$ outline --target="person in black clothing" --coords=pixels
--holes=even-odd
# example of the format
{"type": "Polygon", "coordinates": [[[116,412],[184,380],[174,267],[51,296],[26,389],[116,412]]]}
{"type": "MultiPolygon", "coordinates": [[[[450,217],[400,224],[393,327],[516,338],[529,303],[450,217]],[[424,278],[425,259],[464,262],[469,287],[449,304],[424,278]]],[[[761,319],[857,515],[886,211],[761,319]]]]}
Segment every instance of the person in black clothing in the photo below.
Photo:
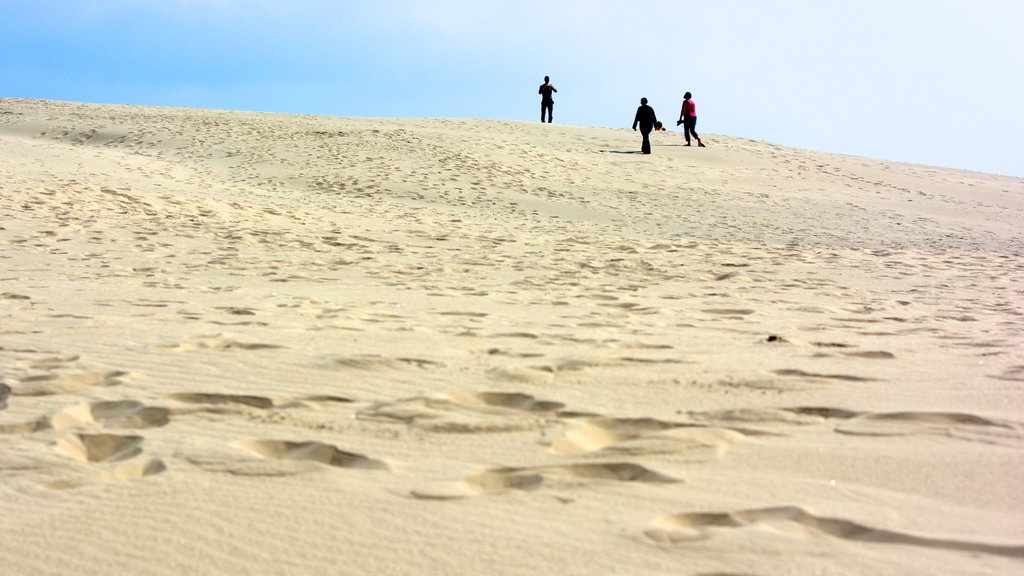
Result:
{"type": "Polygon", "coordinates": [[[541,113],[541,122],[545,122],[545,111],[547,116],[547,122],[551,123],[553,119],[553,93],[557,92],[557,90],[550,82],[550,78],[547,76],[544,77],[544,83],[539,87],[538,94],[542,94],[541,113]]]}
{"type": "Polygon", "coordinates": [[[648,99],[642,98],[640,107],[638,107],[633,124],[633,130],[636,131],[638,126],[643,137],[642,146],[642,154],[651,154],[651,146],[649,136],[657,122],[657,118],[654,109],[648,105],[648,99]]]}

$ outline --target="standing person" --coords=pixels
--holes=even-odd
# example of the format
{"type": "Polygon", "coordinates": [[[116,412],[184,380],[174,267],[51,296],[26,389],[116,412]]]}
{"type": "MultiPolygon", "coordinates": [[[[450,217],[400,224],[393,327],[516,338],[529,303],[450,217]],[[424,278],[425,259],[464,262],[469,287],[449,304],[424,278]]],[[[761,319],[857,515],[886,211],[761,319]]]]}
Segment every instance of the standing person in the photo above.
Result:
{"type": "Polygon", "coordinates": [[[651,154],[651,146],[649,136],[657,122],[656,114],[653,108],[648,105],[648,101],[645,97],[641,99],[641,105],[637,110],[633,124],[633,130],[636,131],[638,126],[643,137],[642,146],[642,154],[651,154]]]}
{"type": "Polygon", "coordinates": [[[682,123],[684,127],[684,133],[686,141],[686,146],[691,146],[691,134],[696,140],[699,147],[705,147],[695,130],[697,118],[695,106],[695,103],[691,100],[692,96],[690,92],[685,92],[684,98],[677,126],[682,123]]]}
{"type": "Polygon", "coordinates": [[[544,78],[544,83],[539,87],[538,94],[542,94],[541,113],[541,122],[544,123],[545,119],[545,112],[547,116],[547,122],[551,123],[553,119],[553,93],[557,93],[557,89],[550,83],[550,78],[546,75],[544,78]]]}

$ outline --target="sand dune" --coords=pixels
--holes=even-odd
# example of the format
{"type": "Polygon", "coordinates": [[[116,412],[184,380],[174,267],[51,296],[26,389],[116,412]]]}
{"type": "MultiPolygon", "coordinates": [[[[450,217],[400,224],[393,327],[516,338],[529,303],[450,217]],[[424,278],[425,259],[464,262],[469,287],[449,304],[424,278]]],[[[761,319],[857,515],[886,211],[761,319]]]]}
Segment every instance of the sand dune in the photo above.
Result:
{"type": "Polygon", "coordinates": [[[680,133],[655,134],[653,155],[638,155],[639,139],[631,130],[471,120],[342,118],[0,99],[0,548],[5,574],[745,574],[1011,574],[1024,570],[1024,180],[799,150],[733,137],[706,135],[707,149],[682,148],[680,133]]]}

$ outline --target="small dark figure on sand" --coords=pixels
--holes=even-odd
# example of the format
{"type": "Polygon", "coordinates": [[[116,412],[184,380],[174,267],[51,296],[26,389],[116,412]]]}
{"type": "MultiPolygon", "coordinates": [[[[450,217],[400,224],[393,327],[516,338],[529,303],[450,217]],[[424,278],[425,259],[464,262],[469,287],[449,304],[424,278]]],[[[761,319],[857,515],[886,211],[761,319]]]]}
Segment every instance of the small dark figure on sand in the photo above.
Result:
{"type": "Polygon", "coordinates": [[[546,75],[544,78],[544,84],[541,85],[538,91],[538,94],[542,95],[541,112],[541,122],[545,123],[545,114],[547,117],[547,122],[550,123],[553,121],[553,93],[557,93],[557,89],[550,83],[550,78],[546,75]]]}
{"type": "Polygon", "coordinates": [[[641,150],[643,154],[651,154],[651,145],[649,137],[650,133],[654,130],[655,125],[658,121],[655,112],[653,108],[649,106],[647,98],[641,98],[641,106],[637,109],[633,125],[633,130],[636,131],[638,126],[643,137],[642,146],[641,150]]]}

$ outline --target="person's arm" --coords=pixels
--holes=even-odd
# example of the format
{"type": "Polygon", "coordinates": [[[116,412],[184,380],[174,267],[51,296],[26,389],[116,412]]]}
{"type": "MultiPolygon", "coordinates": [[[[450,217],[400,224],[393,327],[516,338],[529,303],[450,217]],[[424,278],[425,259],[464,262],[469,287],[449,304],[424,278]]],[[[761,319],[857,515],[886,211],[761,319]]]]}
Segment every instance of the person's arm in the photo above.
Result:
{"type": "Polygon", "coordinates": [[[637,128],[637,124],[638,124],[640,120],[640,116],[642,108],[638,108],[636,113],[632,127],[632,128],[635,132],[637,128]]]}

